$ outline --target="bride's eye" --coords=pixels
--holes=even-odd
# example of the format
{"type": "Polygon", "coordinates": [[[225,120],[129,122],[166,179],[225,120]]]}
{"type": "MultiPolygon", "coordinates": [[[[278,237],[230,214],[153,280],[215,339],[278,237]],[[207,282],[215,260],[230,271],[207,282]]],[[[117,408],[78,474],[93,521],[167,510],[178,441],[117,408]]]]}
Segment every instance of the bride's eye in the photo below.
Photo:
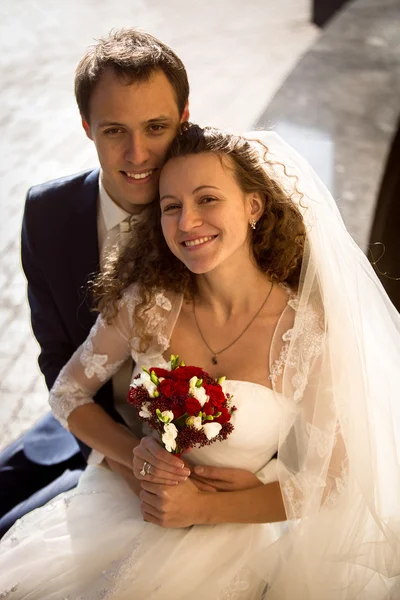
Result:
{"type": "Polygon", "coordinates": [[[201,198],[200,201],[201,204],[210,204],[212,202],[216,201],[216,199],[215,197],[205,196],[201,198]]]}
{"type": "Polygon", "coordinates": [[[162,213],[171,212],[180,208],[180,206],[176,204],[170,204],[162,208],[162,213]]]}

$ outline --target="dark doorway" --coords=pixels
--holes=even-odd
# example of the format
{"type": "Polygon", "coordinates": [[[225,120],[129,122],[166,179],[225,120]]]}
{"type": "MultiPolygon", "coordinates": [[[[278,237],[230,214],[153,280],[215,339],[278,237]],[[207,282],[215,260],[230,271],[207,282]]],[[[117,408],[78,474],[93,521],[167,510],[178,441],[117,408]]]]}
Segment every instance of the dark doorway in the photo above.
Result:
{"type": "Polygon", "coordinates": [[[382,255],[376,266],[377,273],[384,287],[396,308],[400,311],[400,167],[400,120],[397,129],[388,158],[383,177],[376,207],[370,238],[370,259],[376,260],[382,255]]]}
{"type": "Polygon", "coordinates": [[[327,22],[344,4],[348,2],[348,0],[313,0],[313,7],[312,22],[319,26],[323,27],[327,22]]]}

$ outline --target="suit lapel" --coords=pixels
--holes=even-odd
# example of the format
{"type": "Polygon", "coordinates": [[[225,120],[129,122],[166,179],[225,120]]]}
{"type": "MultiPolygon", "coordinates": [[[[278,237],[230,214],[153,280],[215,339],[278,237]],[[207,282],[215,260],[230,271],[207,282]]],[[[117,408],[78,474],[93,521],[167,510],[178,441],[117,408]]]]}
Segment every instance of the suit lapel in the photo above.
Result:
{"type": "Polygon", "coordinates": [[[99,256],[97,222],[98,184],[99,170],[97,169],[89,174],[83,184],[81,193],[77,196],[75,204],[76,209],[71,216],[71,224],[67,229],[72,237],[69,244],[70,252],[70,272],[74,284],[73,288],[78,297],[74,299],[78,303],[77,311],[77,318],[79,325],[83,327],[83,333],[85,338],[88,331],[95,321],[96,315],[91,311],[93,300],[87,285],[89,280],[99,271],[99,256]]]}

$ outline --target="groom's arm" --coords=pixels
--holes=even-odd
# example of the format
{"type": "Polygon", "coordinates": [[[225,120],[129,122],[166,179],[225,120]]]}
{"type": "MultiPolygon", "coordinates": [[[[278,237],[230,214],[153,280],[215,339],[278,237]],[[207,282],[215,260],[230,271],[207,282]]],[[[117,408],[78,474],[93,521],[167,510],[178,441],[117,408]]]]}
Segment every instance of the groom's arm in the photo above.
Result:
{"type": "Polygon", "coordinates": [[[40,346],[39,366],[45,378],[47,386],[50,390],[61,369],[68,361],[74,350],[63,324],[61,316],[57,308],[48,283],[38,262],[38,253],[34,240],[35,236],[33,232],[36,228],[39,216],[35,214],[35,208],[31,201],[31,189],[27,196],[22,226],[21,241],[21,258],[28,285],[28,297],[31,313],[31,320],[33,332],[40,346]]]}

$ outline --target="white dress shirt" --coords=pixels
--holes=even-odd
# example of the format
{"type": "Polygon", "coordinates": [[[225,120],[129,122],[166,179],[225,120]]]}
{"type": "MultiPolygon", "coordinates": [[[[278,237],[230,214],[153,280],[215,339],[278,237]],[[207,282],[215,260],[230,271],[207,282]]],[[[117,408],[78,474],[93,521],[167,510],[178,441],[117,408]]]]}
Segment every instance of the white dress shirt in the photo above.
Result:
{"type": "MultiPolygon", "coordinates": [[[[105,189],[102,183],[101,176],[99,176],[99,191],[97,211],[97,227],[99,248],[100,268],[104,268],[105,259],[108,253],[116,244],[120,246],[126,242],[126,236],[121,235],[135,223],[140,221],[140,217],[133,216],[115,203],[111,198],[105,189]]],[[[130,357],[122,366],[120,370],[113,376],[112,381],[114,405],[117,411],[123,418],[126,411],[132,413],[132,407],[127,402],[127,396],[131,379],[133,367],[133,362],[130,357]]],[[[99,464],[105,457],[95,450],[92,450],[88,458],[88,464],[99,464]]]]}

